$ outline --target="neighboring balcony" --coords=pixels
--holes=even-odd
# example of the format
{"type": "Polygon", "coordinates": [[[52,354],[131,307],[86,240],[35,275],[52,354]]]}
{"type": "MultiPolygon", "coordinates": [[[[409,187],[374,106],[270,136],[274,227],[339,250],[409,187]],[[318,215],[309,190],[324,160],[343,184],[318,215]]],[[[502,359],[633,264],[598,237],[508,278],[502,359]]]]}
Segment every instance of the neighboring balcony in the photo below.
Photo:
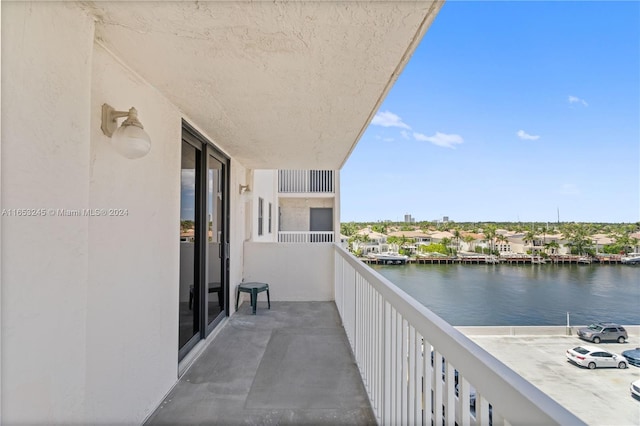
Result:
{"type": "Polygon", "coordinates": [[[332,170],[278,170],[278,204],[279,220],[278,243],[330,243],[338,241],[336,232],[340,227],[336,209],[336,188],[339,172],[332,170]]]}
{"type": "Polygon", "coordinates": [[[278,170],[278,192],[281,194],[335,194],[335,177],[337,173],[333,170],[278,170]]]}
{"type": "Polygon", "coordinates": [[[171,409],[183,410],[186,417],[198,406],[205,417],[189,417],[203,423],[223,423],[231,418],[236,423],[254,423],[263,408],[273,424],[293,424],[305,421],[328,424],[354,423],[367,424],[372,418],[380,425],[494,425],[537,424],[582,425],[581,420],[439,317],[336,244],[291,244],[246,242],[245,247],[245,278],[250,281],[261,280],[270,283],[272,301],[278,300],[270,312],[261,299],[255,325],[250,328],[243,311],[235,314],[211,346],[211,351],[220,351],[228,345],[255,357],[246,365],[242,365],[244,357],[229,356],[221,365],[216,356],[202,357],[196,373],[183,378],[176,389],[195,389],[188,398],[172,393],[153,424],[174,418],[171,409]],[[307,364],[297,361],[298,374],[278,374],[281,357],[269,350],[288,355],[286,342],[294,343],[294,337],[319,332],[308,328],[326,323],[333,308],[338,314],[328,322],[341,324],[345,335],[344,343],[355,361],[362,383],[354,385],[353,378],[345,369],[343,386],[349,389],[348,395],[358,395],[356,388],[363,387],[371,410],[358,399],[341,400],[329,397],[321,404],[312,398],[307,400],[302,396],[311,388],[320,395],[336,395],[336,377],[322,368],[314,369],[314,359],[333,362],[342,369],[350,360],[343,358],[333,358],[341,346],[319,344],[314,338],[307,342],[314,347],[307,364]],[[215,385],[202,382],[201,373],[218,367],[223,366],[215,385]],[[279,313],[278,303],[284,303],[293,314],[279,313]],[[270,329],[269,323],[280,323],[284,329],[270,329]],[[336,306],[316,305],[311,309],[309,301],[336,306]],[[288,402],[281,392],[293,398],[288,402]],[[354,417],[342,418],[347,412],[354,417]]]}
{"type": "Polygon", "coordinates": [[[283,243],[325,243],[334,241],[334,231],[278,231],[278,242],[283,243]]]}

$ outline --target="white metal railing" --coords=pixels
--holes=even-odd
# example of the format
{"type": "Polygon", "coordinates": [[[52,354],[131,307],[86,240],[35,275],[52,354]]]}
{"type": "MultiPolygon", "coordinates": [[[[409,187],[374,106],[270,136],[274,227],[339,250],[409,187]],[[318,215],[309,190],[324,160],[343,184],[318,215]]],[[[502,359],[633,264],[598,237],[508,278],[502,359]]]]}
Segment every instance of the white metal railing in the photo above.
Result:
{"type": "Polygon", "coordinates": [[[280,193],[334,193],[334,176],[335,174],[333,170],[278,170],[278,189],[280,193]]]}
{"type": "Polygon", "coordinates": [[[459,425],[538,424],[583,425],[582,421],[439,317],[339,246],[335,244],[335,301],[379,425],[459,425]]]}
{"type": "Polygon", "coordinates": [[[328,242],[334,242],[334,231],[278,231],[278,242],[283,243],[299,243],[328,242]]]}

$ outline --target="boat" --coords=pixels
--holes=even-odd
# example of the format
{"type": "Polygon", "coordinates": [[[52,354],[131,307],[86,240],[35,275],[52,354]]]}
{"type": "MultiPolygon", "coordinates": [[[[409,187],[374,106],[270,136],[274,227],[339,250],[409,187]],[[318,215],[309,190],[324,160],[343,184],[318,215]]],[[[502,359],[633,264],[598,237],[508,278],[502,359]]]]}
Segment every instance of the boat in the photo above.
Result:
{"type": "Polygon", "coordinates": [[[580,264],[591,264],[592,262],[591,258],[585,256],[577,258],[577,263],[580,264]]]}
{"type": "Polygon", "coordinates": [[[367,257],[374,259],[380,263],[389,264],[405,264],[408,259],[408,255],[402,255],[397,252],[382,252],[380,253],[369,253],[367,257]]]}
{"type": "Polygon", "coordinates": [[[621,257],[621,263],[626,264],[640,264],[640,253],[634,252],[635,253],[630,253],[625,256],[621,257]]]}

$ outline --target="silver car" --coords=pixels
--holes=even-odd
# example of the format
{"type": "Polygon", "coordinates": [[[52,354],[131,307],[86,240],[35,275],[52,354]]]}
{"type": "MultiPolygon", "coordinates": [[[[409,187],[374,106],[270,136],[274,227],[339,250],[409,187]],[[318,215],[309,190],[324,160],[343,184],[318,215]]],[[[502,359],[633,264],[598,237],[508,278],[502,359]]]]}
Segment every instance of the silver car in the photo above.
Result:
{"type": "Polygon", "coordinates": [[[612,341],[620,343],[624,343],[628,337],[627,332],[623,326],[613,323],[606,323],[600,322],[587,326],[589,327],[580,328],[577,333],[580,338],[597,344],[603,341],[612,341]]]}
{"type": "Polygon", "coordinates": [[[567,350],[566,356],[569,361],[579,366],[586,367],[590,369],[594,369],[598,367],[606,367],[623,369],[627,368],[627,362],[625,358],[620,355],[596,347],[586,346],[579,346],[572,349],[567,350]]]}

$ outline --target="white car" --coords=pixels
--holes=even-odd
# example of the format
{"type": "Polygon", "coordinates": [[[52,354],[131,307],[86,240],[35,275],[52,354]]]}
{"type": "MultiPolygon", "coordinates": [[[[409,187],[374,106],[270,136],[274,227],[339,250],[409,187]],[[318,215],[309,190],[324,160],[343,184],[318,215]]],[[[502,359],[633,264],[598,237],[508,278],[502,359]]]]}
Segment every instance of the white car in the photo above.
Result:
{"type": "Polygon", "coordinates": [[[609,367],[622,369],[627,368],[627,360],[622,356],[597,347],[587,346],[580,346],[567,350],[566,355],[568,360],[580,366],[586,367],[590,369],[594,369],[597,367],[609,367]]]}
{"type": "Polygon", "coordinates": [[[631,383],[630,388],[631,395],[636,398],[640,399],[640,379],[638,379],[631,383]]]}

